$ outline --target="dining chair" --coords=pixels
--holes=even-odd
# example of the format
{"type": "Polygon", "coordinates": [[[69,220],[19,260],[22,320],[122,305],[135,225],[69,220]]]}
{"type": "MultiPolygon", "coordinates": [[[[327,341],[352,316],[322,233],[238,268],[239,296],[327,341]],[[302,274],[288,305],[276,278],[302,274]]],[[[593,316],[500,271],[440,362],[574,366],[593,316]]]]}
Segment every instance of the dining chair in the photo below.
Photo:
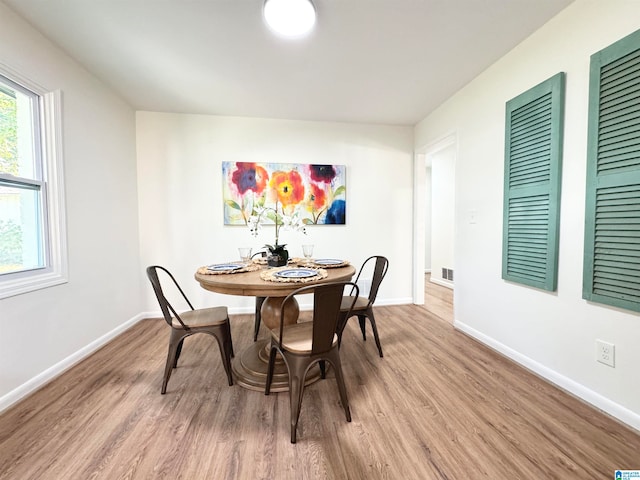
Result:
{"type": "Polygon", "coordinates": [[[353,290],[348,295],[343,297],[340,312],[340,318],[337,331],[339,345],[341,345],[343,332],[350,317],[357,315],[364,342],[366,339],[365,321],[368,318],[371,324],[376,344],[379,352],[379,356],[383,358],[383,354],[380,342],[373,309],[379,287],[387,272],[389,263],[387,258],[383,256],[371,256],[365,260],[356,278],[355,283],[359,281],[364,272],[370,271],[373,263],[373,273],[371,282],[371,286],[368,297],[360,297],[353,290]]]}
{"type": "Polygon", "coordinates": [[[277,352],[281,354],[287,367],[289,379],[291,443],[296,443],[296,433],[305,385],[305,379],[308,371],[315,363],[319,364],[322,379],[326,376],[326,360],[334,367],[341,402],[344,409],[347,421],[351,422],[351,417],[340,359],[336,330],[345,286],[350,286],[358,292],[357,284],[350,282],[333,282],[325,284],[308,286],[296,290],[287,296],[282,304],[280,312],[280,328],[271,330],[271,340],[269,362],[265,390],[265,395],[269,395],[277,352]],[[297,295],[313,293],[313,321],[284,326],[284,317],[285,305],[297,295]]]}
{"type": "Polygon", "coordinates": [[[229,386],[233,385],[231,370],[231,359],[234,355],[227,306],[222,306],[199,309],[195,309],[171,273],[162,266],[155,265],[147,267],[146,272],[150,281],[166,322],[171,328],[167,358],[161,391],[161,395],[166,393],[167,385],[173,369],[177,367],[185,338],[194,334],[203,333],[215,337],[219,346],[223,364],[227,377],[229,386]],[[159,271],[166,279],[163,283],[171,285],[171,293],[176,297],[178,291],[191,309],[179,314],[166,297],[161,285],[159,271]]]}

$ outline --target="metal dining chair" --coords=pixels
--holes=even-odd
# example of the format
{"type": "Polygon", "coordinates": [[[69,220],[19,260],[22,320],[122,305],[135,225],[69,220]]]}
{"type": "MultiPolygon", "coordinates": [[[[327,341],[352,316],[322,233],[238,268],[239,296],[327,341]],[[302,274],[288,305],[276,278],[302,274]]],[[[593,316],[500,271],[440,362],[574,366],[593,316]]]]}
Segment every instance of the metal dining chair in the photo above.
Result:
{"type": "Polygon", "coordinates": [[[177,367],[178,361],[182,351],[183,343],[186,337],[200,333],[204,333],[215,337],[219,346],[223,364],[227,377],[229,386],[233,385],[230,361],[233,356],[233,347],[227,307],[223,306],[200,309],[195,309],[171,273],[165,267],[154,265],[145,270],[150,281],[166,322],[171,328],[167,358],[161,391],[161,395],[166,393],[167,385],[173,369],[177,367]],[[168,300],[162,288],[158,272],[162,272],[170,280],[174,290],[178,291],[191,310],[179,314],[168,300]]]}
{"type": "Polygon", "coordinates": [[[358,288],[356,284],[351,282],[334,282],[304,287],[296,290],[286,297],[282,304],[280,312],[280,328],[271,330],[271,341],[269,362],[265,390],[265,395],[269,395],[277,352],[281,354],[287,367],[289,378],[291,443],[296,443],[296,433],[305,385],[305,379],[308,371],[315,363],[319,363],[322,378],[326,378],[326,360],[333,366],[339,391],[341,403],[344,409],[347,421],[351,422],[351,417],[340,359],[336,330],[345,286],[351,286],[355,291],[357,296],[358,288]],[[297,323],[292,325],[284,325],[285,305],[297,295],[313,292],[314,298],[312,322],[297,323]]]}
{"type": "Polygon", "coordinates": [[[339,345],[341,344],[343,332],[350,317],[357,315],[364,342],[366,339],[365,320],[369,318],[380,358],[384,356],[383,355],[373,309],[373,307],[378,291],[379,287],[387,272],[389,263],[386,257],[382,256],[371,256],[365,260],[356,278],[355,283],[358,283],[363,273],[370,270],[370,265],[374,264],[370,290],[368,297],[360,297],[353,290],[348,295],[343,297],[342,302],[337,332],[339,345]]]}

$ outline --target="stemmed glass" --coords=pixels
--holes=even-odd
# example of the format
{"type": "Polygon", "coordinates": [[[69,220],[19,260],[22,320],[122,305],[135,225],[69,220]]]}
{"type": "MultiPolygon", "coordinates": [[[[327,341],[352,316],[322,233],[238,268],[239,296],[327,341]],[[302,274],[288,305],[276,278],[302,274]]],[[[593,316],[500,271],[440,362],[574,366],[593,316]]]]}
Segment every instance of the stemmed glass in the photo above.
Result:
{"type": "Polygon", "coordinates": [[[237,250],[239,250],[239,254],[242,262],[246,264],[250,263],[251,257],[251,253],[252,249],[249,247],[241,247],[237,250]]]}
{"type": "Polygon", "coordinates": [[[309,244],[301,246],[303,249],[303,253],[306,259],[306,263],[307,265],[311,264],[311,258],[313,254],[313,250],[314,246],[315,245],[309,244]]]}

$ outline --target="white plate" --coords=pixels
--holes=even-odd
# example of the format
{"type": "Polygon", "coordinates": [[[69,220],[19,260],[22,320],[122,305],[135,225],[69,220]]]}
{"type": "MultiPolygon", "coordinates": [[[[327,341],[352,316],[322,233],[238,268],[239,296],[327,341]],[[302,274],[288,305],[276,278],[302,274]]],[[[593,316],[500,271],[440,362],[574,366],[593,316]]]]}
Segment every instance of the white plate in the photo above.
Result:
{"type": "Polygon", "coordinates": [[[315,262],[313,263],[320,265],[338,265],[344,263],[344,261],[343,260],[335,259],[317,259],[313,261],[315,262]]]}
{"type": "Polygon", "coordinates": [[[240,269],[244,267],[244,265],[243,264],[231,263],[227,263],[229,264],[225,264],[209,265],[207,268],[208,270],[213,271],[232,271],[240,269]]]}
{"type": "Polygon", "coordinates": [[[316,270],[303,268],[294,268],[292,269],[288,269],[279,271],[274,273],[274,276],[282,278],[309,278],[318,275],[318,273],[316,270]]]}

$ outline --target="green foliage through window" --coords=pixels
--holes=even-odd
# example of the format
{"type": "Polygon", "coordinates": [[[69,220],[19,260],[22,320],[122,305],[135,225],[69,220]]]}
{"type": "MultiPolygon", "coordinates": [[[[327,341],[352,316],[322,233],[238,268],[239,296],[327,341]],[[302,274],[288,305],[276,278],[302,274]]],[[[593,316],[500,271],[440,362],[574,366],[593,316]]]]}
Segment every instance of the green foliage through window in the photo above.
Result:
{"type": "Polygon", "coordinates": [[[10,266],[21,265],[22,263],[23,250],[22,247],[22,230],[19,224],[11,220],[7,221],[0,220],[0,273],[4,270],[11,270],[10,266]]]}
{"type": "Polygon", "coordinates": [[[17,112],[16,99],[12,96],[0,89],[0,172],[18,176],[17,139],[17,112]]]}

